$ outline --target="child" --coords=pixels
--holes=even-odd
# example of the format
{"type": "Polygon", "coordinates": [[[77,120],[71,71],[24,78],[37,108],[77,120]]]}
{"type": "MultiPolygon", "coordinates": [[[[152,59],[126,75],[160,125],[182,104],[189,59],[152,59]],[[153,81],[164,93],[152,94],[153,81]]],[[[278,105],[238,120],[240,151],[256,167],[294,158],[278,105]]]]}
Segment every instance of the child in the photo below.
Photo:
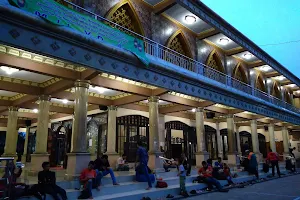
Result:
{"type": "Polygon", "coordinates": [[[233,185],[235,183],[233,183],[231,174],[230,169],[226,163],[223,163],[224,174],[225,174],[227,180],[229,185],[233,185]]]}
{"type": "Polygon", "coordinates": [[[179,170],[178,175],[180,177],[179,181],[180,179],[180,195],[185,196],[183,197],[187,197],[189,196],[186,190],[185,184],[186,178],[186,173],[185,169],[183,165],[183,161],[184,160],[180,159],[179,160],[178,166],[179,164],[178,172],[179,170]]]}

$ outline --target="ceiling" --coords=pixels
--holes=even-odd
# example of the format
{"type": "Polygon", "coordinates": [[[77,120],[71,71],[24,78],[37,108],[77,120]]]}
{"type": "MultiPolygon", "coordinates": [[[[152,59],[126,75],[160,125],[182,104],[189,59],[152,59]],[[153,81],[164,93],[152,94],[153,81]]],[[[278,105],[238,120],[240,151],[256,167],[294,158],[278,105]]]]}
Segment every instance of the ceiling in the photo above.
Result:
{"type": "Polygon", "coordinates": [[[239,46],[239,45],[235,43],[235,42],[231,40],[223,34],[221,33],[214,35],[210,37],[206,38],[206,40],[210,41],[212,43],[222,49],[226,51],[226,50],[235,49],[233,48],[238,48],[239,46]],[[223,40],[222,39],[223,39],[227,40],[228,38],[228,43],[225,45],[223,45],[219,42],[223,40]]]}
{"type": "Polygon", "coordinates": [[[18,94],[18,93],[8,91],[2,90],[0,90],[0,96],[8,97],[12,97],[18,94]]]}
{"type": "Polygon", "coordinates": [[[243,60],[243,61],[248,63],[255,62],[259,61],[259,59],[253,55],[253,54],[248,51],[245,51],[234,55],[235,57],[239,57],[238,58],[243,60]]]}
{"type": "Polygon", "coordinates": [[[0,68],[0,76],[14,78],[18,79],[25,80],[37,83],[42,83],[47,81],[51,79],[53,77],[43,75],[41,74],[34,73],[27,71],[21,70],[14,73],[10,75],[9,75],[4,71],[0,68]]]}

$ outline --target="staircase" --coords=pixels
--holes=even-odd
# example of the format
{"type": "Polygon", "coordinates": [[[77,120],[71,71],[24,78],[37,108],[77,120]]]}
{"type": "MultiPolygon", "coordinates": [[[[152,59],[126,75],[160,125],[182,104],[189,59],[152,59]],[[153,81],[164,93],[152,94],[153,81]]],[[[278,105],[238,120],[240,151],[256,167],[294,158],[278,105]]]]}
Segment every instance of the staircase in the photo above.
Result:
{"type": "MultiPolygon", "coordinates": [[[[102,179],[102,186],[100,192],[93,190],[93,195],[95,200],[104,200],[108,199],[119,200],[127,198],[131,200],[139,200],[146,196],[152,199],[162,198],[170,194],[174,196],[178,196],[179,190],[179,179],[177,176],[177,171],[173,170],[175,171],[159,173],[157,175],[162,178],[168,184],[168,188],[156,188],[154,183],[152,190],[145,190],[147,183],[134,182],[135,177],[133,172],[116,173],[117,182],[121,184],[118,186],[113,186],[110,176],[108,175],[102,179]]],[[[68,197],[71,200],[77,199],[81,192],[75,189],[80,187],[80,186],[78,181],[62,181],[57,183],[62,188],[66,189],[68,197]]],[[[197,176],[197,170],[193,169],[190,176],[186,178],[186,186],[188,193],[192,190],[197,190],[202,189],[208,187],[204,184],[192,183],[192,182],[197,176]]],[[[250,175],[246,172],[238,172],[238,177],[232,180],[237,183],[256,179],[254,176],[250,175]]],[[[262,172],[260,167],[260,178],[264,178],[272,172],[270,170],[267,174],[262,172]]],[[[286,173],[285,167],[281,165],[280,169],[282,173],[286,173]]],[[[35,200],[34,196],[29,198],[22,198],[22,200],[35,200]]],[[[226,185],[228,181],[220,181],[221,185],[226,185]]],[[[47,196],[47,200],[52,200],[51,196],[47,196]]]]}

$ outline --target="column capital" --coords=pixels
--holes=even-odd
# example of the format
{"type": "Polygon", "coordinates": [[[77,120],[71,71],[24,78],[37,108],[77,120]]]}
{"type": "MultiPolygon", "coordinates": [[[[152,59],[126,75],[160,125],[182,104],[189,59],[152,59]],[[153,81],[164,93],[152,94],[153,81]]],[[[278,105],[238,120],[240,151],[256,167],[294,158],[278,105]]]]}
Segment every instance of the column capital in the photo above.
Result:
{"type": "Polygon", "coordinates": [[[76,80],[76,82],[74,84],[75,87],[83,87],[88,89],[90,85],[90,81],[84,80],[76,80]]]}
{"type": "Polygon", "coordinates": [[[233,114],[230,114],[226,115],[227,120],[229,118],[233,118],[235,116],[233,114]]]}
{"type": "Polygon", "coordinates": [[[113,111],[117,111],[117,108],[119,107],[112,105],[110,106],[108,106],[108,110],[113,111]]]}
{"type": "Polygon", "coordinates": [[[152,96],[148,98],[148,102],[152,102],[157,103],[159,102],[160,97],[156,96],[152,96]]]}
{"type": "Polygon", "coordinates": [[[39,101],[50,101],[51,100],[51,96],[49,95],[42,95],[40,96],[39,97],[39,101]]]}
{"type": "Polygon", "coordinates": [[[17,107],[11,106],[9,107],[8,108],[9,112],[14,111],[18,111],[19,108],[17,107]]]}
{"type": "Polygon", "coordinates": [[[198,107],[197,109],[196,107],[196,112],[204,112],[204,108],[202,107],[198,107]]]}

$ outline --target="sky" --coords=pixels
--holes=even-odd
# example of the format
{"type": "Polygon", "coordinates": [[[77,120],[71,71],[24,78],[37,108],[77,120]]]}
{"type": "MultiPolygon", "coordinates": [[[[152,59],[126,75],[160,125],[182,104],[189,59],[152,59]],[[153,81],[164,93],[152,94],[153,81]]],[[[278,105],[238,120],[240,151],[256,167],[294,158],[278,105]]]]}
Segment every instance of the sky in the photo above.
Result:
{"type": "Polygon", "coordinates": [[[300,0],[221,0],[200,0],[209,7],[238,30],[254,42],[299,78],[300,78],[300,0]],[[286,44],[263,46],[269,44],[275,44],[289,42],[292,41],[299,41],[286,44]]]}

